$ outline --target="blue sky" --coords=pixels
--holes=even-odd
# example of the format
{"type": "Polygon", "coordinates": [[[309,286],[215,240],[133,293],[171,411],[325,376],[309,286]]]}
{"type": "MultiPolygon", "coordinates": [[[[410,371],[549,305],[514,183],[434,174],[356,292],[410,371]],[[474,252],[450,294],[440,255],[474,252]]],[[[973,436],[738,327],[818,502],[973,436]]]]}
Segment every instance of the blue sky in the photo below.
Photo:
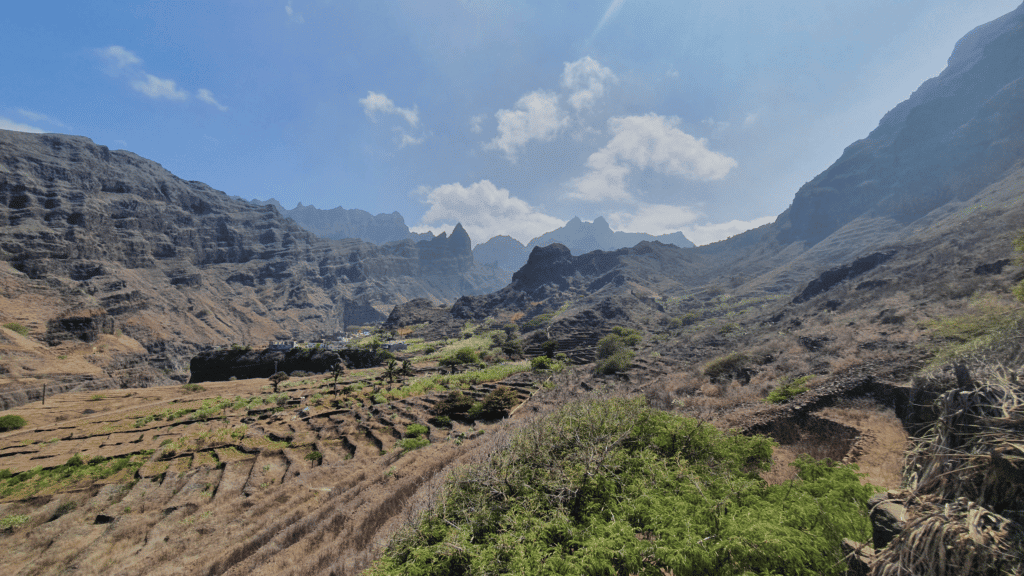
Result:
{"type": "Polygon", "coordinates": [[[743,0],[506,1],[502,0],[292,0],[109,2],[37,1],[5,4],[0,26],[0,128],[75,134],[152,159],[184,179],[201,181],[232,195],[327,207],[359,208],[374,213],[399,211],[414,230],[448,230],[461,220],[475,243],[503,233],[525,242],[577,216],[587,220],[604,215],[615,229],[658,234],[680,230],[701,245],[771,221],[789,205],[798,187],[831,164],[851,142],[867,135],[884,113],[942,70],[956,41],[968,31],[1017,7],[1020,0],[743,0]]]}

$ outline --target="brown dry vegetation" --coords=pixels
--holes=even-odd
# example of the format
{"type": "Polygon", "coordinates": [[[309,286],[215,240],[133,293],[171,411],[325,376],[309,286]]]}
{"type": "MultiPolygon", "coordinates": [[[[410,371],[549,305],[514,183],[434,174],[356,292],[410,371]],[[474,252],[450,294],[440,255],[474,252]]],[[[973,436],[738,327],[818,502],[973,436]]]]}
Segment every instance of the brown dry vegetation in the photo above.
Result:
{"type": "MultiPolygon", "coordinates": [[[[248,408],[228,407],[203,421],[182,416],[172,421],[146,418],[167,409],[197,408],[219,397],[249,399],[269,394],[267,379],[204,383],[205,390],[189,393],[179,386],[131,390],[63,394],[12,410],[30,423],[27,427],[0,435],[0,466],[16,473],[38,466],[57,467],[77,453],[85,460],[131,455],[146,461],[133,477],[120,473],[109,478],[12,493],[0,502],[0,518],[28,517],[25,522],[4,534],[3,563],[10,573],[33,574],[267,574],[354,573],[366,566],[419,500],[424,500],[447,468],[471,457],[488,443],[499,423],[453,423],[451,429],[429,426],[429,446],[405,453],[397,444],[410,424],[426,424],[438,392],[375,405],[369,403],[370,388],[341,395],[342,409],[328,405],[330,381],[320,376],[285,382],[282,389],[292,401],[248,408]],[[323,458],[313,461],[306,456],[316,450],[323,458]],[[315,393],[324,395],[320,402],[311,402],[315,393]]],[[[504,382],[523,399],[530,396],[530,375],[519,375],[504,382]]],[[[378,378],[380,369],[347,372],[340,386],[378,378]]],[[[467,391],[476,397],[494,388],[494,383],[482,383],[467,391]]]]}

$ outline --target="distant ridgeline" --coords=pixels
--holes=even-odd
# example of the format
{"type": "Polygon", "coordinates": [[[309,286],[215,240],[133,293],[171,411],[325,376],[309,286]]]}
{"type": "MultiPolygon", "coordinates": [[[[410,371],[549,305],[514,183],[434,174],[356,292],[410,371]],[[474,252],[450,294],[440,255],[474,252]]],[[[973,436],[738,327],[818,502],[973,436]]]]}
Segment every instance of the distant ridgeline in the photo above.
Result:
{"type": "Polygon", "coordinates": [[[434,235],[429,232],[420,234],[411,232],[400,213],[382,214],[373,215],[363,210],[338,207],[327,210],[319,209],[311,205],[305,207],[301,202],[292,210],[285,209],[276,199],[272,198],[265,201],[254,199],[249,202],[259,206],[271,205],[276,207],[281,215],[291,219],[305,229],[322,238],[339,240],[353,238],[379,245],[391,242],[409,239],[415,241],[432,239],[434,235]]]}
{"type": "Polygon", "coordinates": [[[681,248],[690,248],[696,246],[680,232],[656,236],[645,233],[631,233],[619,231],[612,231],[604,217],[598,217],[592,222],[585,222],[576,216],[563,227],[544,234],[532,240],[525,246],[513,238],[506,236],[499,236],[476,246],[473,250],[475,261],[482,264],[492,264],[509,271],[517,271],[525,264],[533,248],[539,246],[548,246],[555,243],[563,244],[569,249],[572,255],[577,256],[597,250],[610,251],[632,247],[644,241],[656,241],[677,246],[681,248]]]}

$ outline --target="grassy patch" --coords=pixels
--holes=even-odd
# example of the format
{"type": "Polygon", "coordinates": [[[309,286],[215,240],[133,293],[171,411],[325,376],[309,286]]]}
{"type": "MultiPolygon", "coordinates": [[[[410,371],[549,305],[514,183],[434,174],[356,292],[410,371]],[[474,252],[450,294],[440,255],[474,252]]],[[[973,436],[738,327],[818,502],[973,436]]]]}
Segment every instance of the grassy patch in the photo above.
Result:
{"type": "Polygon", "coordinates": [[[771,403],[782,403],[797,395],[807,391],[806,383],[814,376],[806,375],[794,379],[777,387],[770,392],[765,401],[771,403]]]}
{"type": "Polygon", "coordinates": [[[501,381],[514,374],[529,371],[531,367],[524,362],[495,365],[454,375],[434,375],[414,379],[407,384],[391,391],[386,391],[385,395],[392,399],[400,399],[424,394],[431,391],[440,391],[459,388],[465,388],[480,383],[501,381]]]}
{"type": "Polygon", "coordinates": [[[11,322],[3,325],[3,327],[13,331],[23,336],[28,336],[29,332],[28,328],[16,322],[11,322]]]}
{"type": "Polygon", "coordinates": [[[84,481],[91,482],[108,478],[120,473],[125,478],[132,478],[138,470],[151,456],[152,451],[144,451],[136,454],[109,459],[95,458],[86,463],[76,455],[71,457],[65,465],[49,468],[38,467],[0,480],[0,498],[12,497],[18,499],[29,498],[42,491],[56,491],[70,487],[84,481]]]}
{"type": "Polygon", "coordinates": [[[933,350],[934,354],[925,369],[929,369],[995,348],[1007,340],[1006,336],[1019,324],[1024,323],[1024,312],[1019,307],[1008,305],[989,297],[974,300],[965,314],[938,319],[927,322],[923,325],[930,333],[933,339],[933,350]]]}

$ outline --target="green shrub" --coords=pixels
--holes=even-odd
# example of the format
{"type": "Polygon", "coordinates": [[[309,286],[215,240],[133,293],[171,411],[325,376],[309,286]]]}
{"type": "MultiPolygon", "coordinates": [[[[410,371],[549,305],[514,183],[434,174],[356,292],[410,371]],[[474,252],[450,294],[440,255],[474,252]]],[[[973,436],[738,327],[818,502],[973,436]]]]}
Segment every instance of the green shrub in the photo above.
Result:
{"type": "Polygon", "coordinates": [[[451,418],[448,416],[433,416],[427,421],[431,424],[437,427],[442,428],[451,428],[452,426],[451,418]]]}
{"type": "Polygon", "coordinates": [[[782,403],[797,395],[807,391],[808,389],[805,384],[814,376],[806,375],[794,379],[779,386],[772,390],[764,401],[772,403],[782,403]]]}
{"type": "Polygon", "coordinates": [[[430,444],[429,440],[424,436],[418,436],[416,437],[408,437],[399,441],[399,446],[406,452],[424,447],[430,444]]]}
{"type": "Polygon", "coordinates": [[[0,519],[0,530],[5,531],[12,531],[29,521],[29,515],[10,515],[0,519]]]}
{"type": "Polygon", "coordinates": [[[556,362],[547,356],[538,356],[531,359],[531,369],[535,371],[552,369],[556,364],[556,362]]]}
{"type": "Polygon", "coordinates": [[[28,336],[29,332],[28,328],[16,322],[11,322],[3,325],[3,327],[13,331],[23,336],[28,336]]]}
{"type": "Polygon", "coordinates": [[[558,345],[558,340],[549,340],[543,343],[541,347],[545,355],[549,358],[553,359],[557,351],[558,345]]]}
{"type": "Polygon", "coordinates": [[[405,435],[406,437],[413,438],[429,434],[429,429],[427,426],[420,424],[416,423],[410,425],[406,428],[405,435]]]}
{"type": "Polygon", "coordinates": [[[310,461],[317,462],[322,461],[323,457],[322,453],[318,451],[314,450],[309,452],[305,455],[305,459],[310,461]]]}
{"type": "Polygon", "coordinates": [[[474,402],[472,398],[466,395],[460,390],[456,390],[451,392],[431,409],[435,415],[453,417],[463,417],[468,413],[474,402]]]}
{"type": "Polygon", "coordinates": [[[182,387],[185,392],[190,393],[200,392],[205,390],[206,388],[196,383],[191,383],[191,382],[183,385],[182,387]]]}
{"type": "Polygon", "coordinates": [[[485,396],[482,401],[479,413],[481,417],[492,418],[502,418],[506,416],[512,408],[520,403],[518,395],[511,389],[505,386],[498,386],[485,396]]]}
{"type": "Polygon", "coordinates": [[[76,454],[69,458],[65,465],[68,467],[75,467],[84,466],[85,462],[80,455],[76,454]]]}
{"type": "Polygon", "coordinates": [[[396,574],[432,575],[496,573],[521,574],[642,574],[646,575],[843,574],[846,569],[840,544],[844,537],[864,542],[872,535],[865,501],[877,488],[862,485],[854,467],[798,458],[799,479],[770,487],[758,475],[771,465],[771,439],[724,433],[706,424],[650,409],[642,399],[570,402],[556,412],[525,425],[506,446],[480,464],[459,468],[448,477],[438,502],[422,514],[416,524],[396,535],[368,575],[396,574]]]}
{"type": "Polygon", "coordinates": [[[598,361],[595,370],[597,374],[612,374],[622,372],[629,368],[631,364],[635,354],[633,350],[623,348],[615,352],[610,356],[598,361]]]}
{"type": "Polygon", "coordinates": [[[16,415],[6,415],[4,416],[0,416],[0,432],[4,432],[21,428],[26,425],[26,421],[22,416],[16,415]]]}

